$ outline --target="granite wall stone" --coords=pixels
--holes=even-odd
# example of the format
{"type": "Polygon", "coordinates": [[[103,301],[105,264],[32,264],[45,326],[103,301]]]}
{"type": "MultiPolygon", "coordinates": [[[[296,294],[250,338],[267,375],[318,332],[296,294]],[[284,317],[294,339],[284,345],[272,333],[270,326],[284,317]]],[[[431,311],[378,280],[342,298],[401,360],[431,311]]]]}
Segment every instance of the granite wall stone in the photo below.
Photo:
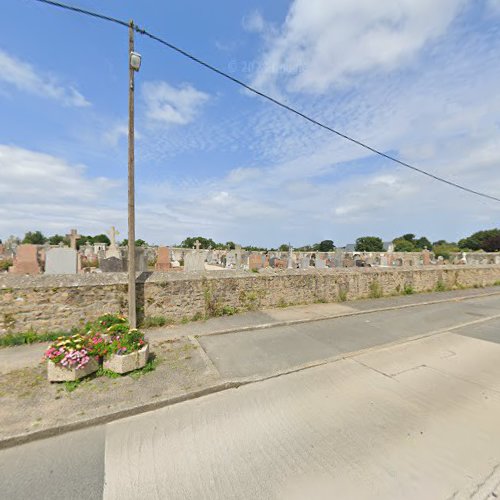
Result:
{"type": "MultiPolygon", "coordinates": [[[[384,296],[402,293],[405,287],[410,287],[416,292],[433,291],[440,282],[448,289],[486,286],[500,282],[500,265],[470,266],[435,266],[427,268],[402,268],[381,270],[374,268],[286,270],[261,270],[259,274],[233,270],[198,273],[139,273],[137,280],[138,316],[162,316],[178,320],[195,316],[220,313],[224,307],[248,310],[307,303],[351,300],[373,296],[375,288],[384,296]]],[[[40,332],[70,329],[107,312],[127,313],[127,273],[102,273],[98,274],[55,276],[46,275],[24,276],[0,275],[0,333],[25,331],[31,328],[40,332]]]]}

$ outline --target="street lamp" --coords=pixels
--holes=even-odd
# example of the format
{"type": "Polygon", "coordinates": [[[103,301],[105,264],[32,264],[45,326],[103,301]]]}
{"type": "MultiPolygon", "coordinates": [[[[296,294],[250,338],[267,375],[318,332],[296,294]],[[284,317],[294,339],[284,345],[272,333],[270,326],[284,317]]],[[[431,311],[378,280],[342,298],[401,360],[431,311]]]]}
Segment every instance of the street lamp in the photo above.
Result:
{"type": "Polygon", "coordinates": [[[137,324],[136,313],[136,282],[135,247],[135,176],[134,135],[134,73],[139,70],[141,65],[141,55],[134,51],[134,24],[132,20],[129,25],[129,120],[128,143],[128,315],[130,328],[136,328],[137,324]]]}
{"type": "Polygon", "coordinates": [[[132,51],[130,54],[130,64],[131,68],[135,71],[139,71],[141,64],[141,60],[142,58],[140,54],[136,52],[132,51]]]}

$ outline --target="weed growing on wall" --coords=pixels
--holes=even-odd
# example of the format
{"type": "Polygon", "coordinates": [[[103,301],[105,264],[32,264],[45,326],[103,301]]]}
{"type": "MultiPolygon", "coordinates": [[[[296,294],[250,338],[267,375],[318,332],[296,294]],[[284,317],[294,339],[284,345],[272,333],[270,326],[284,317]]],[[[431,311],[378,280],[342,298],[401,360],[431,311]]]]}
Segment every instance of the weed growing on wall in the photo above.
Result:
{"type": "Polygon", "coordinates": [[[377,280],[375,280],[370,283],[369,287],[370,291],[369,296],[371,298],[381,298],[383,294],[382,288],[380,284],[377,280]]]}

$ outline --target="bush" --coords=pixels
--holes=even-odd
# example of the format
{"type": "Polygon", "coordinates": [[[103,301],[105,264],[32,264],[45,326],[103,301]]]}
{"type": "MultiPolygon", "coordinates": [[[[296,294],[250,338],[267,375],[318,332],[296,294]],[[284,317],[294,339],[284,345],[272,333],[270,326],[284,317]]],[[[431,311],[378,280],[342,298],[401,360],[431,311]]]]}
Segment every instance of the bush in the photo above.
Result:
{"type": "Polygon", "coordinates": [[[97,333],[103,333],[111,327],[115,325],[124,325],[127,330],[129,329],[128,319],[122,316],[115,314],[107,313],[97,318],[98,319],[92,322],[88,322],[85,326],[86,332],[97,333]]]}
{"type": "Polygon", "coordinates": [[[6,259],[4,260],[0,260],[0,272],[3,271],[7,271],[10,266],[12,266],[13,263],[11,259],[6,259]]]}

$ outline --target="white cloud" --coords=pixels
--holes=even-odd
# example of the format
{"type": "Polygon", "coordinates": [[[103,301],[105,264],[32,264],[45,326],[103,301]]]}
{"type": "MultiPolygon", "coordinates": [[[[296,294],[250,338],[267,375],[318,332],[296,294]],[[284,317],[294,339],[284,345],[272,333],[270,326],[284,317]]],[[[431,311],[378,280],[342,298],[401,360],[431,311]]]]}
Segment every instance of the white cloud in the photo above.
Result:
{"type": "Polygon", "coordinates": [[[193,121],[198,113],[202,105],[208,101],[209,95],[196,89],[189,84],[185,84],[177,88],[163,81],[156,82],[147,82],[142,85],[142,94],[147,107],[146,114],[148,118],[160,122],[184,125],[193,121]]]}
{"type": "Polygon", "coordinates": [[[281,30],[274,36],[269,37],[268,47],[263,56],[254,84],[259,87],[269,87],[281,82],[286,84],[289,91],[324,92],[333,85],[345,84],[364,72],[371,70],[389,70],[409,60],[426,44],[443,34],[467,0],[379,0],[359,0],[355,2],[351,0],[294,0],[281,30]]]}
{"type": "MultiPolygon", "coordinates": [[[[128,122],[119,122],[112,125],[107,128],[103,133],[102,137],[105,144],[114,147],[118,146],[121,140],[128,137],[128,122]]],[[[142,138],[142,134],[138,131],[136,126],[134,133],[135,140],[139,140],[142,138]]]]}
{"type": "Polygon", "coordinates": [[[84,165],[75,165],[55,156],[8,145],[0,145],[0,233],[4,235],[38,229],[49,233],[62,232],[76,226],[81,231],[96,234],[112,224],[119,225],[124,218],[123,209],[118,210],[116,203],[124,195],[114,192],[121,183],[104,177],[88,177],[84,165]]]}
{"type": "Polygon", "coordinates": [[[258,33],[262,32],[265,29],[266,25],[264,18],[259,10],[255,10],[243,18],[242,23],[244,29],[249,32],[258,33]]]}
{"type": "Polygon", "coordinates": [[[90,106],[90,102],[76,89],[72,86],[62,86],[55,77],[38,72],[31,64],[20,60],[8,54],[4,51],[0,49],[0,82],[11,85],[22,91],[43,97],[54,99],[67,106],[82,107],[90,106]]]}

